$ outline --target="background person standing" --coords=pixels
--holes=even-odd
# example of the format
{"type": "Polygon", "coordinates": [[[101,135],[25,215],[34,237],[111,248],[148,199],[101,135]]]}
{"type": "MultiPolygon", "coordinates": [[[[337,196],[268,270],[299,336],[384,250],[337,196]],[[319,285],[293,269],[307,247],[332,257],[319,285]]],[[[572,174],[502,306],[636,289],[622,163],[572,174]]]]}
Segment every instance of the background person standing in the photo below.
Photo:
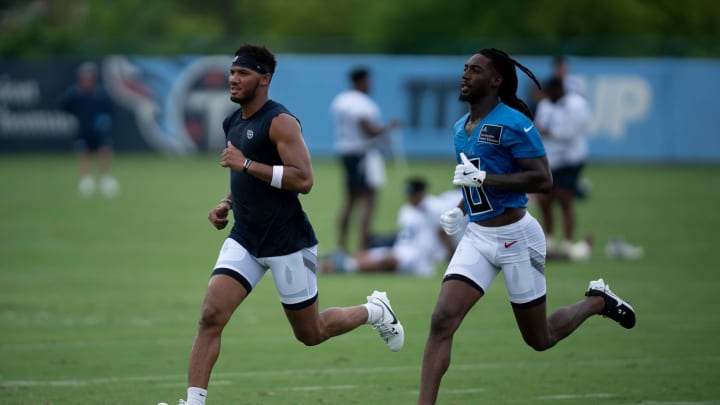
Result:
{"type": "Polygon", "coordinates": [[[542,222],[547,240],[548,257],[559,256],[566,256],[571,259],[584,259],[590,256],[590,246],[586,240],[575,242],[575,233],[577,226],[577,216],[574,202],[580,193],[580,177],[588,156],[588,147],[587,132],[592,116],[589,104],[583,96],[576,92],[567,92],[565,83],[561,77],[557,76],[548,80],[544,86],[545,97],[539,102],[534,122],[542,137],[553,178],[553,186],[549,193],[535,195],[542,214],[542,222]],[[562,237],[559,246],[555,240],[555,210],[556,205],[560,207],[562,218],[562,237]]]}
{"type": "Polygon", "coordinates": [[[100,191],[107,197],[114,197],[120,192],[119,184],[112,173],[114,154],[114,145],[110,133],[113,123],[113,104],[104,88],[98,83],[98,68],[94,62],[86,62],[77,67],[76,82],[65,91],[60,101],[61,108],[75,117],[78,125],[73,147],[77,155],[81,179],[78,185],[78,190],[83,197],[90,197],[96,191],[96,184],[92,174],[92,154],[96,152],[99,159],[101,176],[100,181],[100,191]]]}
{"type": "Polygon", "coordinates": [[[330,108],[335,130],[335,149],[341,163],[344,175],[344,183],[343,198],[338,220],[338,233],[337,248],[342,252],[348,252],[348,234],[352,216],[357,206],[361,208],[359,228],[359,250],[366,250],[370,244],[370,229],[374,216],[377,190],[384,184],[384,163],[380,148],[384,141],[381,137],[400,125],[400,121],[395,119],[386,124],[381,124],[381,111],[378,105],[369,95],[371,84],[370,71],[365,67],[356,67],[350,73],[351,88],[338,94],[331,103],[330,108]]]}

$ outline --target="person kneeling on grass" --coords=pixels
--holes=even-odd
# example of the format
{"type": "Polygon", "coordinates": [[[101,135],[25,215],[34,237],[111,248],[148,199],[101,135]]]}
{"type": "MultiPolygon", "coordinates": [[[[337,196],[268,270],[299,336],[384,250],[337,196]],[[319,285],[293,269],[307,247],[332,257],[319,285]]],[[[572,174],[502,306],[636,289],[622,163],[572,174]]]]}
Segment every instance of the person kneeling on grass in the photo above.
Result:
{"type": "Polygon", "coordinates": [[[358,272],[394,272],[421,277],[430,277],[434,275],[437,267],[441,261],[447,260],[454,250],[459,238],[446,234],[440,226],[439,218],[442,213],[456,204],[461,195],[459,190],[455,189],[438,195],[427,195],[427,181],[420,177],[411,177],[406,182],[406,202],[398,211],[398,231],[391,246],[379,246],[361,251],[351,256],[336,252],[326,259],[321,261],[321,271],[326,272],[351,273],[358,272]]]}

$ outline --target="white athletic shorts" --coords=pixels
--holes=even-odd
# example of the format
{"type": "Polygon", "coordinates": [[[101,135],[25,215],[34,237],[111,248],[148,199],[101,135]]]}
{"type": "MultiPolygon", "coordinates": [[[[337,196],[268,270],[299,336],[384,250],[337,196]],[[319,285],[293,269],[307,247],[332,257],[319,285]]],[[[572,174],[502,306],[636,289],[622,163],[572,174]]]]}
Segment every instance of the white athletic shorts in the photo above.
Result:
{"type": "Polygon", "coordinates": [[[288,309],[300,309],[313,303],[318,293],[316,272],[317,266],[317,245],[287,255],[261,258],[257,258],[251,255],[245,248],[232,238],[227,238],[221,249],[212,274],[223,274],[233,277],[245,287],[249,292],[257,285],[268,269],[270,269],[282,304],[288,309]]]}
{"type": "Polygon", "coordinates": [[[527,212],[524,217],[515,223],[499,227],[484,227],[470,222],[445,272],[445,279],[452,278],[468,279],[485,294],[497,275],[502,271],[511,304],[520,306],[542,299],[546,296],[546,284],[544,272],[546,249],[544,232],[535,218],[527,212]]]}

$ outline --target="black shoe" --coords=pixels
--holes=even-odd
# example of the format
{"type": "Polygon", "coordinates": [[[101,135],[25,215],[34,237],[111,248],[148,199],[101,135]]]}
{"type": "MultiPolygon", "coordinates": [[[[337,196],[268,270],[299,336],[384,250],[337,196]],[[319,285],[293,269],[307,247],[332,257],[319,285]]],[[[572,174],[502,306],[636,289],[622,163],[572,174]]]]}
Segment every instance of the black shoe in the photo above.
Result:
{"type": "Polygon", "coordinates": [[[604,298],[605,303],[605,307],[601,314],[605,317],[613,319],[626,329],[630,329],[634,327],[636,323],[636,318],[634,310],[630,304],[614,294],[604,282],[602,278],[590,282],[588,289],[585,294],[587,296],[600,296],[604,298]]]}

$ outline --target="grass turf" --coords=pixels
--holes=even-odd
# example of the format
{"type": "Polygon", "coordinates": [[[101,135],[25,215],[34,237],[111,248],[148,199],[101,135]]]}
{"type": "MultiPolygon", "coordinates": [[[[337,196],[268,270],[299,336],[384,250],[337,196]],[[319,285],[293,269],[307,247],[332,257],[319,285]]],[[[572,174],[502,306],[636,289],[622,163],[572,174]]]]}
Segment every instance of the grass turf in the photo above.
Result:
{"type": "MultiPolygon", "coordinates": [[[[3,155],[0,162],[0,404],[171,404],[184,395],[187,360],[207,279],[226,231],[215,231],[206,220],[207,212],[227,191],[227,175],[214,158],[169,159],[151,155],[119,155],[115,171],[124,189],[118,199],[82,199],[76,192],[76,164],[70,155],[3,155]]],[[[720,192],[713,187],[720,175],[720,166],[589,165],[585,173],[593,185],[591,198],[579,204],[579,234],[593,232],[596,242],[592,259],[584,263],[550,262],[547,269],[550,310],[579,300],[589,280],[603,276],[616,293],[632,302],[638,313],[638,326],[629,332],[603,317],[590,318],[577,332],[548,352],[536,353],[523,343],[509,308],[501,277],[468,316],[455,338],[452,366],[442,382],[439,404],[552,404],[720,403],[720,365],[718,299],[720,259],[712,253],[718,242],[720,192]],[[603,257],[603,245],[616,234],[646,248],[646,258],[636,262],[616,262],[603,257]]],[[[373,289],[386,290],[406,330],[406,347],[399,353],[390,353],[371,328],[364,327],[315,347],[305,347],[294,339],[268,275],[237,312],[224,334],[222,351],[211,381],[208,404],[410,404],[416,402],[422,352],[442,268],[433,279],[418,279],[395,275],[322,275],[319,280],[321,307],[361,304],[373,289]]],[[[321,255],[333,249],[340,180],[335,160],[315,161],[316,186],[302,201],[319,237],[321,255]]],[[[387,232],[394,228],[396,211],[402,200],[402,176],[421,173],[429,178],[434,193],[449,186],[453,162],[411,161],[407,172],[388,167],[388,185],[382,192],[374,229],[387,232]]]]}

